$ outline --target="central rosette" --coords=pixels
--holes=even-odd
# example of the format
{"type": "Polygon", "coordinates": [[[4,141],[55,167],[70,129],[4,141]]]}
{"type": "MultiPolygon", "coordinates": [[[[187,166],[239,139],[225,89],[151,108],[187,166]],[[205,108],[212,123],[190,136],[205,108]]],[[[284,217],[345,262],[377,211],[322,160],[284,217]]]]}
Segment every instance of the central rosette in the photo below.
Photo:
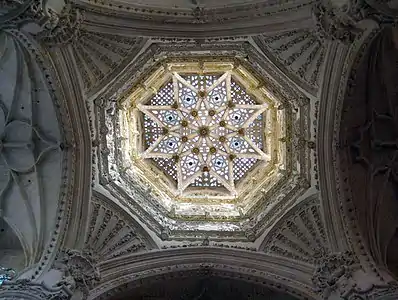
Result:
{"type": "Polygon", "coordinates": [[[198,75],[172,73],[170,81],[153,97],[146,103],[137,105],[138,110],[142,112],[144,124],[144,143],[141,157],[145,159],[152,159],[161,170],[175,181],[177,194],[181,195],[189,189],[217,189],[221,192],[225,192],[231,195],[236,195],[236,183],[241,178],[259,161],[269,160],[269,156],[263,151],[264,123],[264,113],[267,109],[267,104],[259,104],[241,88],[231,75],[230,70],[222,74],[198,75]]]}
{"type": "Polygon", "coordinates": [[[203,127],[200,127],[198,132],[201,137],[205,137],[209,136],[209,127],[205,126],[201,126],[203,127]]]}

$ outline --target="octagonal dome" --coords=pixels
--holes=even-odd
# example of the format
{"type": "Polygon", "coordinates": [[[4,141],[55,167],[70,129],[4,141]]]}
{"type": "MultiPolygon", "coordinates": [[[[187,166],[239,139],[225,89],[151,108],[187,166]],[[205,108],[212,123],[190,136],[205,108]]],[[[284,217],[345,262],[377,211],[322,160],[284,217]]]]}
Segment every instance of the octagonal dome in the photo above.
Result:
{"type": "Polygon", "coordinates": [[[156,186],[171,198],[186,201],[236,201],[247,195],[248,179],[252,179],[257,169],[275,167],[278,160],[276,138],[278,131],[277,114],[274,103],[265,89],[259,89],[251,95],[245,91],[259,83],[241,67],[235,68],[233,62],[211,62],[201,61],[183,64],[179,63],[168,63],[156,70],[143,87],[138,87],[128,99],[129,111],[126,122],[132,130],[133,134],[129,133],[129,150],[132,156],[133,165],[149,178],[158,176],[160,184],[156,186]]]}
{"type": "Polygon", "coordinates": [[[298,92],[290,88],[281,77],[279,82],[269,75],[280,76],[271,68],[267,68],[260,59],[250,62],[246,59],[248,50],[255,54],[255,49],[212,51],[212,55],[205,51],[178,53],[163,49],[161,45],[152,45],[151,49],[130,65],[100,99],[109,98],[111,106],[105,107],[100,102],[95,112],[99,117],[99,131],[104,133],[99,158],[100,184],[113,195],[118,204],[131,211],[162,239],[195,239],[207,237],[242,241],[253,240],[283,213],[283,208],[303,194],[309,187],[309,152],[307,147],[309,119],[308,100],[298,92]]]}
{"type": "Polygon", "coordinates": [[[195,217],[199,213],[215,219],[224,218],[238,218],[253,204],[254,194],[265,189],[270,179],[275,176],[284,165],[285,150],[278,141],[283,132],[284,112],[276,109],[278,103],[248,70],[234,61],[212,61],[201,58],[196,61],[186,62],[171,61],[148,72],[148,77],[138,86],[132,89],[132,93],[123,102],[124,109],[121,116],[123,120],[122,130],[127,138],[122,147],[124,154],[123,161],[128,162],[130,177],[140,177],[158,193],[157,201],[179,217],[195,217]]]}

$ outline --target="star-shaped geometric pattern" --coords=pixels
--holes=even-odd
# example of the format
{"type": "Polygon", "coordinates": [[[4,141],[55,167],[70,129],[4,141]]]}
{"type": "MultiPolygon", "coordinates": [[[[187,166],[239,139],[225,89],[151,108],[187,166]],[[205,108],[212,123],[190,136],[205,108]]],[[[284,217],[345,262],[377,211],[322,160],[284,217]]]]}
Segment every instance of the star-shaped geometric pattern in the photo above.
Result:
{"type": "MultiPolygon", "coordinates": [[[[243,162],[248,161],[269,160],[269,156],[252,140],[253,134],[251,129],[254,122],[262,118],[262,114],[267,110],[267,104],[258,104],[245,93],[245,97],[239,97],[236,90],[238,86],[233,80],[230,72],[226,72],[216,79],[212,76],[202,76],[209,84],[200,85],[175,72],[172,74],[173,82],[169,84],[168,93],[164,91],[157,96],[162,104],[167,103],[167,105],[146,105],[140,104],[136,107],[162,129],[160,133],[140,156],[145,159],[172,159],[176,167],[177,187],[178,193],[182,194],[192,183],[199,181],[202,187],[211,187],[210,182],[204,178],[212,177],[232,195],[236,195],[234,170],[237,161],[243,162]],[[231,90],[235,87],[235,92],[231,90]]],[[[263,139],[263,132],[259,131],[256,137],[257,141],[263,139]]]]}

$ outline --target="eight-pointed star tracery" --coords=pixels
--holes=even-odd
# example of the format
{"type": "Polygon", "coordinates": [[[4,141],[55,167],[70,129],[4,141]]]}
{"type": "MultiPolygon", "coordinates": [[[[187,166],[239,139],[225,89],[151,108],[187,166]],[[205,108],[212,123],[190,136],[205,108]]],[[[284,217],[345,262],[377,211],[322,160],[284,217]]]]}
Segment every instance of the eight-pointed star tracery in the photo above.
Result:
{"type": "Polygon", "coordinates": [[[220,182],[232,195],[236,195],[234,179],[233,165],[236,158],[254,158],[258,160],[269,160],[268,156],[256,145],[246,133],[253,121],[261,115],[267,108],[267,104],[242,103],[234,100],[231,94],[231,73],[227,71],[209,86],[199,88],[194,86],[177,73],[173,72],[173,105],[144,105],[140,104],[136,107],[162,128],[162,135],[158,138],[141,154],[142,158],[170,158],[175,161],[177,169],[177,185],[178,193],[182,194],[187,187],[206,171],[220,182]]]}

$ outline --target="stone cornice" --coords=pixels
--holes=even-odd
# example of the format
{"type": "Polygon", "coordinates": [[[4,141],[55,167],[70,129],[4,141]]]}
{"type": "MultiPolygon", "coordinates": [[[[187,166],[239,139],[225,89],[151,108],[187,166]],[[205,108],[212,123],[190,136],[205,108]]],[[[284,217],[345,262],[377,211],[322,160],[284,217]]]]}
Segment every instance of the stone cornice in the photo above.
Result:
{"type": "Polygon", "coordinates": [[[286,3],[277,5],[263,4],[249,4],[237,7],[231,7],[216,9],[204,9],[198,16],[195,10],[186,10],[180,11],[176,10],[166,11],[159,9],[144,8],[116,1],[110,1],[102,4],[90,2],[76,1],[74,5],[84,13],[85,17],[84,25],[91,30],[95,27],[98,31],[114,34],[118,28],[124,28],[127,35],[150,36],[203,38],[217,36],[231,36],[263,33],[268,32],[282,31],[292,27],[298,28],[307,27],[313,22],[311,18],[311,1],[305,0],[303,1],[290,1],[286,3]]]}

